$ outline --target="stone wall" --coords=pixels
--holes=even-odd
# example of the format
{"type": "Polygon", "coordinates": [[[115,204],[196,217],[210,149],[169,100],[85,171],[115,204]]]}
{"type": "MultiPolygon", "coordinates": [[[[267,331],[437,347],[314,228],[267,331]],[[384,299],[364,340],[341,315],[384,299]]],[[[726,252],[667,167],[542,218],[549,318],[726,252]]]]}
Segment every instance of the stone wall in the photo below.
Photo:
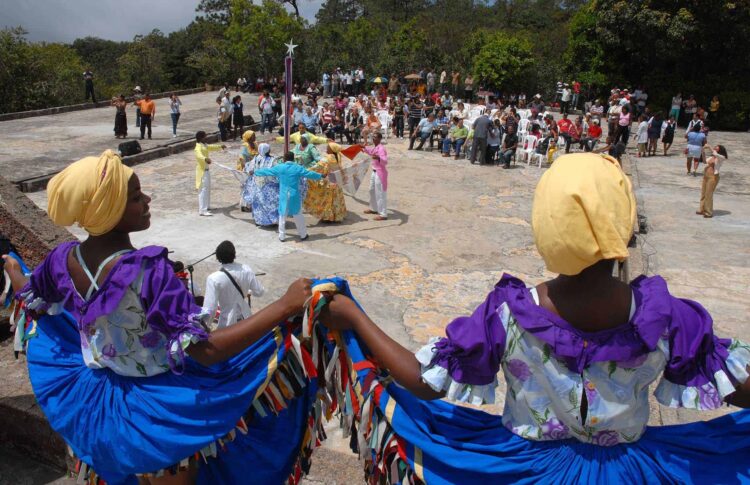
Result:
{"type": "Polygon", "coordinates": [[[66,229],[55,226],[48,218],[45,212],[39,208],[14,185],[0,177],[0,233],[8,237],[18,250],[21,256],[28,265],[33,267],[40,263],[52,248],[63,242],[75,239],[66,229]]]}

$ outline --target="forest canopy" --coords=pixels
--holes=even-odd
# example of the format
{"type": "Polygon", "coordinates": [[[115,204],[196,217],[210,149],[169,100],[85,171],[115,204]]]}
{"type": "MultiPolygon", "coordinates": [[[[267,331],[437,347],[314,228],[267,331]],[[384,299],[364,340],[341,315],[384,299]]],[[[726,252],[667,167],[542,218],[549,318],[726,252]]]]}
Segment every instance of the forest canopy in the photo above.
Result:
{"type": "Polygon", "coordinates": [[[679,2],[668,0],[326,0],[311,23],[298,15],[299,0],[264,0],[260,5],[248,0],[201,0],[193,22],[169,35],[157,30],[124,43],[84,36],[69,44],[27,41],[22,26],[0,30],[0,113],[83,102],[83,70],[94,71],[96,95],[103,99],[122,93],[129,94],[136,84],[153,93],[235,81],[240,75],[249,79],[280,75],[286,42],[291,38],[301,46],[296,50],[295,75],[296,80],[319,80],[323,70],[363,68],[369,77],[429,68],[473,74],[480,86],[505,91],[551,94],[557,81],[579,80],[594,95],[605,95],[612,86],[627,87],[645,86],[651,102],[665,109],[674,93],[692,94],[705,106],[713,95],[719,96],[726,111],[726,128],[744,128],[750,108],[750,95],[744,87],[750,73],[750,58],[742,47],[750,45],[750,2],[714,0],[679,2]]]}

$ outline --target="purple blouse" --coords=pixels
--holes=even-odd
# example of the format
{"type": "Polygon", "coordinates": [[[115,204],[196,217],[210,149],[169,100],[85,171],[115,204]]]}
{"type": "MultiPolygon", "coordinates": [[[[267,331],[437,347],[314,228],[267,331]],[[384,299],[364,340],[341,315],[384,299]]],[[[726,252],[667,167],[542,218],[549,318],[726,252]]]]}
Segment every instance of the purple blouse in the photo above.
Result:
{"type": "Polygon", "coordinates": [[[505,275],[471,316],[458,318],[447,326],[445,338],[431,342],[416,354],[423,367],[422,379],[438,391],[446,391],[448,397],[477,404],[493,401],[498,372],[503,369],[508,389],[503,417],[507,427],[523,437],[537,440],[571,438],[598,444],[613,444],[637,440],[648,422],[648,386],[662,374],[663,378],[656,391],[657,400],[667,406],[714,410],[748,377],[747,367],[750,362],[750,347],[738,341],[714,336],[711,317],[699,303],[672,297],[662,277],[639,277],[631,283],[634,304],[629,322],[614,328],[597,332],[583,332],[538,304],[535,289],[529,288],[519,279],[505,275]],[[588,420],[582,420],[581,409],[587,402],[588,420]],[[561,431],[550,435],[549,428],[561,431]]]}
{"type": "Polygon", "coordinates": [[[177,279],[167,258],[166,247],[149,246],[126,254],[120,257],[98,290],[93,293],[88,301],[84,300],[75,287],[69,273],[67,261],[69,253],[79,242],[65,242],[54,249],[34,271],[28,284],[18,293],[18,297],[25,300],[27,308],[33,316],[45,313],[56,314],[63,310],[69,312],[77,321],[82,337],[82,346],[87,347],[86,340],[95,334],[97,326],[117,312],[121,303],[135,287],[140,292],[136,296],[141,308],[134,309],[133,313],[143,314],[146,340],[145,348],[154,348],[155,343],[164,343],[166,352],[169,368],[178,373],[187,342],[208,339],[208,332],[201,326],[200,317],[201,311],[183,284],[177,279]],[[152,331],[159,333],[158,338],[152,331]]]}

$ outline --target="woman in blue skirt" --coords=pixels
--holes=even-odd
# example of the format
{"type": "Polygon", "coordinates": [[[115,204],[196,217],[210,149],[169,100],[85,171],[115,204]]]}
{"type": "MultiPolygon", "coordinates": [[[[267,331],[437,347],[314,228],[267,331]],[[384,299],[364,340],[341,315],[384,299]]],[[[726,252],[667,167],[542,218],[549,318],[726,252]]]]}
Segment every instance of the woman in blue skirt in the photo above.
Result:
{"type": "Polygon", "coordinates": [[[309,280],[296,280],[282,298],[234,326],[208,333],[205,314],[174,274],[165,247],[134,248],[129,234],[150,227],[149,197],[142,193],[138,177],[109,150],[99,157],[89,157],[72,164],[48,183],[48,214],[61,227],[77,223],[90,234],[84,242],[67,242],[55,248],[27,280],[16,260],[6,256],[6,268],[20,306],[14,314],[26,348],[30,380],[38,403],[55,431],[59,432],[77,458],[78,483],[140,484],[239,483],[278,483],[298,480],[308,452],[315,444],[316,430],[310,430],[315,383],[308,380],[309,370],[305,370],[304,353],[284,323],[300,312],[311,293],[309,280]]]}
{"type": "Polygon", "coordinates": [[[636,217],[636,205],[629,180],[614,159],[593,153],[562,156],[541,178],[534,197],[532,223],[536,245],[549,270],[560,275],[534,287],[505,274],[472,315],[455,319],[446,329],[446,337],[432,342],[414,355],[390,338],[347,297],[337,293],[326,308],[321,305],[321,322],[342,333],[357,372],[362,399],[357,400],[360,453],[372,448],[370,476],[389,482],[468,483],[750,483],[750,412],[741,411],[712,421],[648,428],[650,384],[658,381],[655,391],[657,402],[667,406],[709,411],[727,404],[750,408],[750,347],[740,341],[715,337],[710,315],[700,304],[672,296],[661,276],[639,277],[628,284],[613,276],[615,263],[626,259],[636,217]],[[502,417],[432,399],[445,398],[475,405],[494,402],[499,371],[508,383],[502,417]],[[367,367],[387,371],[397,384],[379,384],[367,367]]]}

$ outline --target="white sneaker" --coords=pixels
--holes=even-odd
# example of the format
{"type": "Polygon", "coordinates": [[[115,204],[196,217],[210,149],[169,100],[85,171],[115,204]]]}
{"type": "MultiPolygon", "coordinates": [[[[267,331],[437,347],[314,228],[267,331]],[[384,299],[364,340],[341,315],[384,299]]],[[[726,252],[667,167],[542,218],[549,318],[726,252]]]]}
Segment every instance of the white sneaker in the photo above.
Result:
{"type": "Polygon", "coordinates": [[[214,214],[209,211],[205,211],[207,212],[199,213],[200,216],[214,216],[212,215],[214,214]]]}
{"type": "Polygon", "coordinates": [[[174,134],[173,133],[172,138],[176,138],[177,136],[178,135],[174,134]]]}

